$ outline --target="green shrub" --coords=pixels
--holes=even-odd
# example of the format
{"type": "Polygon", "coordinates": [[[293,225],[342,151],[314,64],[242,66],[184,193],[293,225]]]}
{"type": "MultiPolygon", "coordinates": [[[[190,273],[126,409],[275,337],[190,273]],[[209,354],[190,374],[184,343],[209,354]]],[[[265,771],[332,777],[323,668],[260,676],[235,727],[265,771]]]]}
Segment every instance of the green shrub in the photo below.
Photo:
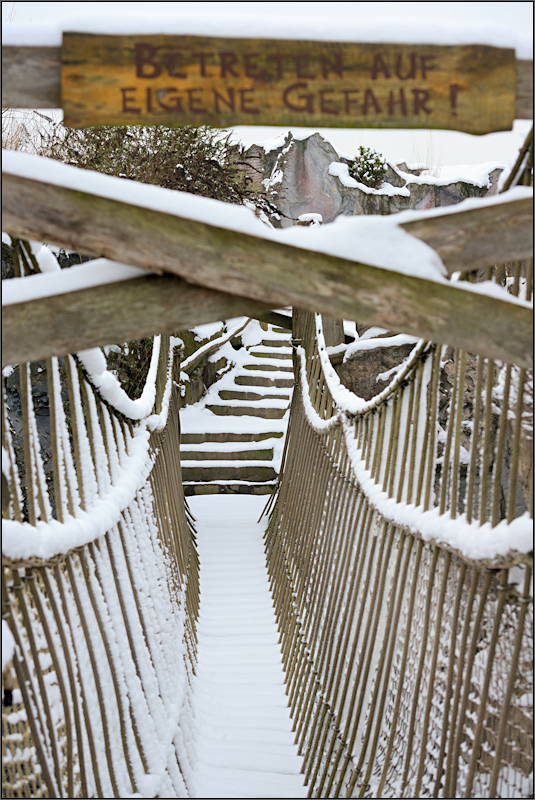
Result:
{"type": "Polygon", "coordinates": [[[349,172],[350,176],[359,182],[370,188],[377,188],[383,183],[386,173],[386,159],[376,151],[370,148],[359,146],[359,155],[355,157],[353,164],[349,165],[349,172]]]}
{"type": "Polygon", "coordinates": [[[172,128],[162,126],[146,127],[139,126],[97,127],[78,130],[65,128],[61,125],[54,125],[42,147],[53,157],[71,165],[166,188],[182,191],[236,204],[248,202],[265,209],[267,199],[253,187],[240,146],[231,144],[229,134],[208,126],[172,128]]]}

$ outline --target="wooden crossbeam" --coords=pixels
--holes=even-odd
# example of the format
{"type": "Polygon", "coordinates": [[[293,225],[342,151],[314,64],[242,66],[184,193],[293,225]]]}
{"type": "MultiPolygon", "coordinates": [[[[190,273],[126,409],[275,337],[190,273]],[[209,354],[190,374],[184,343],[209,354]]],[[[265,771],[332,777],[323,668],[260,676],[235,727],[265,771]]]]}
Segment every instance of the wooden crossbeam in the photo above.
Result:
{"type": "Polygon", "coordinates": [[[499,263],[527,259],[533,257],[533,201],[531,197],[501,204],[466,210],[399,224],[410,234],[424,241],[438,253],[450,274],[459,271],[473,271],[499,263]]]}
{"type": "MultiPolygon", "coordinates": [[[[4,173],[2,202],[4,230],[20,238],[49,242],[75,251],[108,258],[152,271],[172,273],[195,285],[251,299],[268,308],[289,306],[321,312],[339,319],[350,319],[391,329],[525,366],[532,365],[532,317],[530,309],[510,302],[466,290],[461,285],[434,282],[299,248],[102,197],[4,173]]],[[[125,341],[127,337],[116,332],[110,341],[125,341]]],[[[441,217],[434,216],[429,219],[430,232],[441,217]]],[[[7,326],[3,334],[9,339],[14,335],[7,326]]],[[[193,310],[191,325],[200,323],[193,310]]],[[[35,330],[43,330],[32,326],[29,335],[35,336],[35,330]]],[[[244,309],[233,315],[248,314],[244,309]]]]}
{"type": "MultiPolygon", "coordinates": [[[[252,300],[219,292],[188,284],[178,277],[169,275],[161,276],[148,276],[5,306],[2,310],[2,368],[7,365],[44,359],[94,347],[137,340],[162,333],[174,333],[200,324],[242,316],[272,320],[270,307],[252,300]]],[[[273,321],[280,323],[282,315],[274,314],[273,321]]]]}

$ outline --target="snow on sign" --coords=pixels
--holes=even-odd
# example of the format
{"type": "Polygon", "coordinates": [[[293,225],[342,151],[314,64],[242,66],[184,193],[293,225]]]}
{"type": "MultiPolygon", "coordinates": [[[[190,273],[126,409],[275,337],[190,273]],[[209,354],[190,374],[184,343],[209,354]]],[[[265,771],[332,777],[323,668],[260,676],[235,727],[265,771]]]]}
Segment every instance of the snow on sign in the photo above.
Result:
{"type": "Polygon", "coordinates": [[[515,113],[516,75],[514,50],[481,45],[439,46],[435,45],[381,44],[162,35],[119,36],[64,33],[61,53],[62,69],[62,100],[65,124],[71,127],[129,124],[198,125],[207,124],[223,128],[238,125],[289,125],[296,126],[452,129],[477,134],[511,129],[515,113]]]}

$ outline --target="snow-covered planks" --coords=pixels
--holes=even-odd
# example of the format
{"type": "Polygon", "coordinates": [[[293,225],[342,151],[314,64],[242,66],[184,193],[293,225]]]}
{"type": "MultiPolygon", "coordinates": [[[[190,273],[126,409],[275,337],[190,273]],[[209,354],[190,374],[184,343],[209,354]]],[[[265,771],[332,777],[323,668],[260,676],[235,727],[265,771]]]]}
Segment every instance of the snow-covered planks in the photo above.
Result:
{"type": "Polygon", "coordinates": [[[192,796],[206,798],[258,797],[263,798],[290,798],[307,797],[301,772],[302,760],[297,754],[285,690],[280,648],[268,580],[263,547],[264,524],[256,524],[265,503],[265,498],[253,496],[213,495],[190,498],[189,502],[197,523],[201,598],[198,632],[198,665],[194,687],[193,706],[196,714],[195,757],[192,796]]]}
{"type": "Polygon", "coordinates": [[[289,333],[278,327],[260,326],[258,322],[251,321],[241,335],[242,346],[236,350],[229,344],[224,345],[218,356],[224,355],[233,366],[213,385],[199,402],[185,407],[181,412],[181,455],[182,473],[186,495],[213,493],[240,493],[269,494],[279,473],[284,437],[288,420],[287,412],[293,388],[293,376],[289,333]]]}

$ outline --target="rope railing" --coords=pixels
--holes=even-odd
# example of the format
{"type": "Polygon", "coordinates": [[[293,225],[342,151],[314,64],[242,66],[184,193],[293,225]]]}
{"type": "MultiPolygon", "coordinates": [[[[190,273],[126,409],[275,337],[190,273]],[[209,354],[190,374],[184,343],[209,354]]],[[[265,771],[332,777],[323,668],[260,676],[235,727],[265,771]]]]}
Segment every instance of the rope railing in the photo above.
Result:
{"type": "MultiPolygon", "coordinates": [[[[67,797],[188,796],[190,711],[189,689],[196,663],[196,621],[199,601],[198,568],[193,527],[186,508],[180,474],[178,401],[174,380],[180,374],[168,336],[155,337],[148,377],[140,400],[129,399],[106,367],[100,349],[48,360],[45,364],[15,366],[20,385],[20,409],[10,408],[3,391],[3,473],[7,480],[9,502],[4,510],[2,616],[15,641],[13,660],[4,673],[4,705],[2,717],[3,797],[42,796],[67,797]],[[31,383],[37,371],[46,378],[50,447],[47,453],[47,434],[38,423],[31,383]]],[[[19,242],[14,250],[23,271],[37,265],[34,246],[19,242]]]]}
{"type": "MultiPolygon", "coordinates": [[[[533,483],[533,372],[450,347],[418,341],[385,388],[367,401],[346,389],[330,361],[319,315],[294,311],[294,364],[296,383],[277,494],[269,499],[266,553],[280,634],[289,703],[310,797],[531,797],[533,792],[533,668],[532,553],[533,483]]],[[[526,302],[533,301],[533,259],[454,277],[471,281],[492,280],[526,302]]],[[[515,182],[531,183],[532,138],[526,163],[519,164],[515,182]]]]}
{"type": "Polygon", "coordinates": [[[294,342],[298,382],[294,393],[282,481],[266,535],[268,561],[281,639],[290,705],[310,797],[526,797],[530,794],[532,710],[531,521],[532,489],[520,476],[523,437],[529,438],[530,382],[513,368],[420,341],[381,398],[366,402],[353,396],[353,407],[329,362],[322,335],[321,320],[308,313],[300,339],[294,342]],[[470,393],[476,406],[470,421],[460,413],[470,393]],[[493,375],[487,383],[468,378],[467,362],[474,374],[493,375]],[[450,362],[455,380],[447,387],[442,379],[450,362]]]}

